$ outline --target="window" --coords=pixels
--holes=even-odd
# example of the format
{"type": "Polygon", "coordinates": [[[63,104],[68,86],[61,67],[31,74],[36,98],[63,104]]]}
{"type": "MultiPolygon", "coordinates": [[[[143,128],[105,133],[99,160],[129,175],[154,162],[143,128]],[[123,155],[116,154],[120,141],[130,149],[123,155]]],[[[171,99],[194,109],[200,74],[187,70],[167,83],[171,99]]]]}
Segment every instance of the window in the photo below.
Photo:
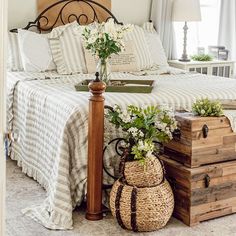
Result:
{"type": "MultiPolygon", "coordinates": [[[[187,51],[188,55],[192,55],[197,53],[197,47],[205,47],[205,53],[207,53],[208,47],[210,45],[217,45],[218,37],[219,20],[220,8],[220,0],[200,0],[202,20],[201,22],[188,22],[187,45],[187,51]]],[[[181,57],[183,49],[183,30],[184,22],[174,22],[175,33],[176,37],[177,53],[178,57],[181,57]]]]}

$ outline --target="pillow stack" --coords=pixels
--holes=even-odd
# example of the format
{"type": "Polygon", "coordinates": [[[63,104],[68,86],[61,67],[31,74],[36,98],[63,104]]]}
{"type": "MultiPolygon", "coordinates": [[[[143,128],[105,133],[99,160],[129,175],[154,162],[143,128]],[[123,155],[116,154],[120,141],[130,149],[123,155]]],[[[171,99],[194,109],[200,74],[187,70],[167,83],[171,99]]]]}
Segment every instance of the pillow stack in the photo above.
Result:
{"type": "MultiPolygon", "coordinates": [[[[60,74],[66,75],[82,73],[95,73],[97,61],[89,51],[84,48],[80,27],[76,21],[75,22],[60,26],[54,29],[48,34],[40,34],[26,30],[19,29],[17,33],[9,33],[9,46],[8,69],[12,71],[43,72],[52,70],[56,70],[60,74]]],[[[167,59],[159,37],[154,28],[152,23],[146,23],[141,27],[134,25],[132,31],[127,33],[124,38],[125,46],[125,51],[120,53],[117,55],[112,55],[109,60],[112,72],[133,72],[153,69],[152,68],[157,65],[160,66],[168,66],[167,59]]]]}

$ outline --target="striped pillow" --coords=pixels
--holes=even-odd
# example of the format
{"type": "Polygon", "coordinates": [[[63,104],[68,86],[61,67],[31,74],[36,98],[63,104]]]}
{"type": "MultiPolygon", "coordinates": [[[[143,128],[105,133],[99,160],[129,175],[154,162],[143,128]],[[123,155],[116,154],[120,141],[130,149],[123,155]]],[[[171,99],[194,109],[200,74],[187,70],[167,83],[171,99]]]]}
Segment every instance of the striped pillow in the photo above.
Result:
{"type": "Polygon", "coordinates": [[[9,32],[8,35],[8,59],[7,64],[8,70],[13,71],[23,71],[23,67],[21,58],[19,46],[18,41],[18,34],[16,33],[9,32]]]}
{"type": "Polygon", "coordinates": [[[147,41],[145,37],[145,34],[144,29],[136,25],[134,25],[134,27],[132,31],[127,33],[124,38],[126,42],[127,41],[133,41],[134,46],[137,54],[137,63],[140,71],[141,70],[145,70],[149,69],[153,66],[153,62],[151,58],[151,55],[149,50],[147,41]]]}
{"type": "Polygon", "coordinates": [[[78,24],[75,20],[75,22],[65,25],[53,29],[49,36],[49,41],[54,61],[57,67],[57,72],[60,74],[67,74],[86,73],[87,70],[85,61],[83,47],[80,35],[76,32],[76,28],[78,28],[78,24]]]}
{"type": "Polygon", "coordinates": [[[155,65],[160,66],[169,66],[168,64],[166,55],[160,38],[158,33],[156,31],[152,22],[147,22],[142,25],[145,32],[145,36],[148,43],[149,50],[153,61],[155,65]]]}
{"type": "Polygon", "coordinates": [[[150,32],[151,33],[157,33],[154,27],[153,22],[145,22],[144,24],[143,22],[142,28],[146,31],[150,32]]]}
{"type": "MultiPolygon", "coordinates": [[[[135,51],[134,53],[134,50],[133,41],[125,41],[125,51],[118,54],[112,54],[108,61],[111,67],[111,72],[134,72],[138,71],[137,62],[137,56],[135,51]]],[[[94,73],[96,72],[96,68],[97,66],[98,60],[91,52],[86,49],[84,49],[85,53],[85,57],[86,61],[87,71],[89,74],[94,73]]]]}

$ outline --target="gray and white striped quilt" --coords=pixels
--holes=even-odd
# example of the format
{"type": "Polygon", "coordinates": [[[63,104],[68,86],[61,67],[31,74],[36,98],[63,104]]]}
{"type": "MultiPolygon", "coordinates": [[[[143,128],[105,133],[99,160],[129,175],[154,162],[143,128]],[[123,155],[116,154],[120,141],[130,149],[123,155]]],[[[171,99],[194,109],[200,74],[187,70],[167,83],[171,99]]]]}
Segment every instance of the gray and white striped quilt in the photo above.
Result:
{"type": "MultiPolygon", "coordinates": [[[[10,155],[13,160],[17,160],[18,164],[26,174],[38,181],[47,190],[47,197],[41,205],[28,208],[24,210],[25,214],[31,217],[46,227],[52,229],[71,229],[73,224],[72,217],[72,211],[76,204],[80,204],[84,197],[86,189],[87,154],[88,102],[89,92],[76,92],[74,88],[75,84],[84,79],[94,77],[90,75],[75,75],[60,77],[55,73],[38,73],[10,72],[8,76],[8,128],[14,130],[19,130],[20,139],[12,144],[10,155]]],[[[197,74],[151,75],[142,77],[130,74],[114,73],[111,78],[136,79],[155,79],[155,87],[151,94],[127,94],[105,93],[106,105],[118,104],[124,107],[130,104],[142,106],[148,105],[165,104],[169,105],[176,109],[183,109],[190,110],[192,104],[197,98],[206,97],[213,99],[236,99],[236,80],[225,78],[214,77],[197,74]]],[[[236,131],[236,111],[228,111],[227,115],[231,119],[232,126],[236,131]]],[[[106,165],[112,169],[112,160],[106,157],[106,165]]],[[[109,132],[108,139],[117,136],[117,132],[109,132]]]]}

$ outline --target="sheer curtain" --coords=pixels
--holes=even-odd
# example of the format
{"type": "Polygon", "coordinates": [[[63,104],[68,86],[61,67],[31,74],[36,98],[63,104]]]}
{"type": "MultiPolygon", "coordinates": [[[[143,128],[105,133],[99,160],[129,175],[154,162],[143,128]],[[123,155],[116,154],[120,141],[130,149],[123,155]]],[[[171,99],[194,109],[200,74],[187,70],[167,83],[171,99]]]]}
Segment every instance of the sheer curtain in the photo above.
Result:
{"type": "Polygon", "coordinates": [[[153,0],[152,3],[151,16],[151,20],[152,20],[157,31],[160,36],[160,37],[168,59],[175,59],[176,57],[176,51],[175,40],[173,24],[172,19],[172,8],[173,0],[153,0]]]}
{"type": "Polygon", "coordinates": [[[224,46],[231,51],[229,56],[231,60],[236,60],[236,1],[234,0],[221,0],[221,4],[220,17],[219,31],[218,44],[224,46]]]}

